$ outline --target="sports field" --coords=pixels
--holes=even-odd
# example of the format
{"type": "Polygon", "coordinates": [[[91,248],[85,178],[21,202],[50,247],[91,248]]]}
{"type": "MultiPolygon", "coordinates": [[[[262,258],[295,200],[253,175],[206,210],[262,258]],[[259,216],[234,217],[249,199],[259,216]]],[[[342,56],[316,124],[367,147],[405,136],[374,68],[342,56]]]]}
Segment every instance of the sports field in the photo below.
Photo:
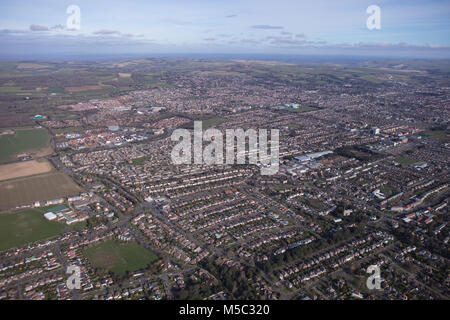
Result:
{"type": "Polygon", "coordinates": [[[394,161],[400,164],[406,165],[410,165],[415,163],[419,161],[415,159],[407,156],[400,156],[395,158],[394,157],[394,161]]]}
{"type": "Polygon", "coordinates": [[[438,140],[442,142],[446,142],[450,141],[450,132],[445,130],[429,130],[431,131],[426,131],[420,134],[420,135],[428,137],[431,139],[436,140],[438,140]]]}
{"type": "Polygon", "coordinates": [[[33,160],[31,161],[19,162],[2,165],[0,165],[0,181],[12,179],[22,177],[44,173],[51,171],[53,167],[51,165],[47,160],[41,161],[33,160]]]}
{"type": "MultiPolygon", "coordinates": [[[[206,130],[212,127],[215,127],[227,121],[225,120],[227,119],[220,117],[212,117],[210,118],[200,118],[193,120],[196,121],[201,121],[202,123],[202,129],[205,130],[206,130]]],[[[191,122],[183,126],[189,129],[193,129],[194,128],[194,124],[195,123],[191,122]]]]}
{"type": "Polygon", "coordinates": [[[49,173],[0,182],[0,210],[5,210],[17,207],[18,206],[31,204],[36,201],[40,201],[51,200],[78,194],[82,191],[81,187],[74,183],[70,177],[63,173],[59,172],[51,172],[49,173]]]}
{"type": "Polygon", "coordinates": [[[63,224],[55,221],[49,221],[44,218],[42,210],[27,210],[16,213],[0,213],[0,251],[15,247],[19,247],[31,242],[54,237],[60,234],[65,227],[63,224]]]}
{"type": "Polygon", "coordinates": [[[45,128],[22,128],[15,130],[15,134],[8,134],[0,135],[0,163],[17,160],[16,156],[19,154],[26,153],[36,156],[42,156],[51,154],[52,150],[50,146],[50,136],[45,128]]]}
{"type": "Polygon", "coordinates": [[[90,261],[94,267],[105,269],[120,275],[125,275],[127,270],[131,272],[144,268],[158,260],[158,257],[152,252],[140,245],[134,242],[126,243],[118,243],[112,240],[109,240],[88,248],[84,251],[86,256],[90,261]]]}
{"type": "Polygon", "coordinates": [[[147,157],[145,156],[137,158],[136,158],[132,160],[132,163],[135,165],[142,165],[147,161],[147,157]]]}

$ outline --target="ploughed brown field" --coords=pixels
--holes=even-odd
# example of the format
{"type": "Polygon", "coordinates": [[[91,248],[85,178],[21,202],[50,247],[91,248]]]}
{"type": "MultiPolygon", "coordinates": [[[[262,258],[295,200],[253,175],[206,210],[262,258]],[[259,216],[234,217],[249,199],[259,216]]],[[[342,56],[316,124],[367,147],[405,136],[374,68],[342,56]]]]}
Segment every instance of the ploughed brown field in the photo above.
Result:
{"type": "Polygon", "coordinates": [[[41,69],[50,67],[48,65],[33,63],[19,63],[17,66],[18,69],[41,69]]]}
{"type": "Polygon", "coordinates": [[[47,161],[41,161],[31,160],[33,161],[18,162],[4,165],[0,165],[0,181],[12,179],[39,174],[46,173],[52,170],[51,164],[47,161]]]}
{"type": "Polygon", "coordinates": [[[36,201],[41,201],[52,200],[72,195],[76,195],[82,192],[82,188],[75,183],[68,175],[60,172],[52,172],[35,176],[20,178],[0,182],[0,211],[16,208],[18,206],[29,205],[36,201]]]}

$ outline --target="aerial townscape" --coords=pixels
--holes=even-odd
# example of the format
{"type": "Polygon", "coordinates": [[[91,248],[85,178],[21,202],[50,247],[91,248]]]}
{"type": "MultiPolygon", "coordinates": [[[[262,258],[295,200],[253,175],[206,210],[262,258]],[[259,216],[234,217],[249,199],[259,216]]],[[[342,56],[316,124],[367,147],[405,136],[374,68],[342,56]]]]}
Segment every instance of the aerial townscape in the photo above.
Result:
{"type": "MultiPolygon", "coordinates": [[[[326,14],[310,3],[311,17],[299,27],[289,22],[294,16],[286,10],[287,18],[263,0],[258,9],[241,3],[240,12],[224,2],[213,5],[194,0],[167,7],[155,0],[152,8],[137,0],[135,8],[115,7],[102,11],[103,0],[69,6],[41,0],[42,8],[30,3],[28,20],[19,13],[24,7],[9,0],[0,5],[0,206],[0,300],[194,300],[209,304],[227,301],[346,300],[450,300],[450,67],[449,6],[430,0],[432,11],[402,3],[404,22],[390,20],[398,11],[390,5],[370,6],[377,23],[379,9],[386,13],[382,28],[356,24],[358,16],[365,23],[367,6],[334,11],[341,19],[326,19],[326,14]],[[145,27],[140,12],[160,12],[151,19],[155,25],[145,27]],[[65,26],[55,23],[73,12],[65,26]],[[409,19],[408,13],[422,17],[421,23],[409,19]],[[104,17],[118,24],[109,29],[104,17]],[[189,15],[181,16],[177,8],[182,8],[189,15]],[[399,28],[410,23],[412,30],[399,28]],[[47,20],[36,18],[40,12],[47,20]],[[441,23],[439,31],[431,28],[441,23]]],[[[209,316],[221,311],[185,306],[174,313],[209,316]]],[[[243,309],[226,309],[224,313],[245,313],[243,309]]]]}
{"type": "Polygon", "coordinates": [[[401,65],[388,61],[347,65],[310,65],[258,61],[152,58],[91,64],[82,62],[2,63],[2,114],[0,184],[0,239],[0,298],[5,299],[394,299],[449,299],[448,220],[450,139],[449,128],[449,62],[411,62],[401,65]],[[274,175],[261,175],[257,164],[174,165],[171,160],[171,132],[177,128],[193,129],[193,121],[202,121],[203,128],[280,129],[279,171],[274,175]],[[69,291],[66,285],[68,265],[81,267],[81,289],[69,291]],[[368,265],[381,267],[381,289],[372,291],[366,287],[368,265]],[[67,71],[78,76],[67,79],[67,71]]]}

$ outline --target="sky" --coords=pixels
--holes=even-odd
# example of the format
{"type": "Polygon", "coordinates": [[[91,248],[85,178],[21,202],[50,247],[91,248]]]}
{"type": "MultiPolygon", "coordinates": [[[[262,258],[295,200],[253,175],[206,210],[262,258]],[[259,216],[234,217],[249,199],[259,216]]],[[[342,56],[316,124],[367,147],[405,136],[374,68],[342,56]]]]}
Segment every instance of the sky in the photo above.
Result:
{"type": "Polygon", "coordinates": [[[141,55],[198,53],[231,54],[337,55],[430,58],[450,58],[450,0],[262,0],[129,0],[125,1],[101,0],[35,0],[31,1],[17,0],[0,0],[0,57],[47,57],[52,58],[59,55],[101,55],[130,54],[141,55]],[[380,8],[380,29],[369,29],[366,23],[371,14],[366,11],[371,4],[380,8]],[[73,12],[66,12],[72,4],[80,9],[80,24],[70,23],[73,12]]]}

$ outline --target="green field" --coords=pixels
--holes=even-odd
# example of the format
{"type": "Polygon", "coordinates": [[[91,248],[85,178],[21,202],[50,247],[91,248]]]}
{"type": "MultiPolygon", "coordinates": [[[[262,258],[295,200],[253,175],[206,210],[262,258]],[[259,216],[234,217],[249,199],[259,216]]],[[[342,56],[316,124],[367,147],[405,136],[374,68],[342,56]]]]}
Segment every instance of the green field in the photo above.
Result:
{"type": "Polygon", "coordinates": [[[142,246],[134,242],[128,243],[118,243],[112,240],[109,240],[85,249],[86,256],[91,262],[94,267],[105,269],[119,275],[125,275],[127,271],[133,272],[134,271],[145,268],[159,259],[155,254],[142,246]]]}
{"type": "Polygon", "coordinates": [[[144,156],[142,157],[136,158],[132,160],[133,165],[142,165],[146,162],[147,158],[148,157],[144,156]]]}
{"type": "Polygon", "coordinates": [[[299,198],[298,201],[303,203],[317,210],[322,210],[325,208],[323,203],[319,200],[315,199],[299,198]]]}
{"type": "Polygon", "coordinates": [[[417,160],[410,157],[405,156],[402,156],[395,158],[394,161],[400,164],[406,165],[410,165],[417,162],[417,160]]]}
{"type": "Polygon", "coordinates": [[[380,190],[385,196],[389,197],[393,195],[395,193],[397,193],[397,190],[393,187],[387,184],[384,185],[380,187],[380,190]]]}
{"type": "Polygon", "coordinates": [[[21,87],[17,87],[9,86],[11,87],[6,86],[2,86],[1,88],[0,86],[0,93],[13,93],[20,92],[22,91],[21,87]]]}
{"type": "Polygon", "coordinates": [[[202,124],[203,130],[205,130],[209,128],[214,127],[223,123],[224,122],[226,122],[226,119],[219,117],[215,117],[213,118],[202,120],[202,124]]]}
{"type": "Polygon", "coordinates": [[[288,124],[289,129],[299,129],[297,130],[303,129],[303,126],[299,124],[295,123],[290,123],[292,124],[288,124]]]}
{"type": "Polygon", "coordinates": [[[438,140],[442,142],[445,142],[450,141],[450,132],[449,132],[445,130],[432,130],[421,133],[420,135],[427,137],[428,137],[431,139],[438,140]]]}
{"type": "Polygon", "coordinates": [[[69,133],[81,131],[83,130],[83,127],[79,126],[75,127],[71,127],[59,128],[54,128],[50,130],[55,134],[64,133],[69,133]]]}
{"type": "MultiPolygon", "coordinates": [[[[226,119],[221,117],[203,118],[200,117],[194,120],[195,121],[201,121],[202,123],[202,129],[205,130],[206,130],[212,127],[215,127],[227,121],[226,119]]],[[[192,123],[188,123],[182,127],[189,129],[194,129],[194,122],[190,122],[192,123]]]]}
{"type": "Polygon", "coordinates": [[[67,93],[65,89],[66,88],[60,87],[53,87],[45,89],[45,92],[48,93],[56,93],[63,94],[67,93]]]}
{"type": "Polygon", "coordinates": [[[28,210],[16,213],[0,213],[0,251],[6,250],[10,248],[23,246],[25,244],[40,240],[54,237],[60,234],[65,227],[62,223],[51,221],[45,219],[41,210],[28,210]]]}
{"type": "Polygon", "coordinates": [[[29,128],[25,129],[17,129],[15,134],[10,134],[0,135],[0,163],[16,160],[15,156],[18,154],[33,151],[37,151],[48,146],[50,141],[50,137],[46,129],[40,128],[29,128]]]}

